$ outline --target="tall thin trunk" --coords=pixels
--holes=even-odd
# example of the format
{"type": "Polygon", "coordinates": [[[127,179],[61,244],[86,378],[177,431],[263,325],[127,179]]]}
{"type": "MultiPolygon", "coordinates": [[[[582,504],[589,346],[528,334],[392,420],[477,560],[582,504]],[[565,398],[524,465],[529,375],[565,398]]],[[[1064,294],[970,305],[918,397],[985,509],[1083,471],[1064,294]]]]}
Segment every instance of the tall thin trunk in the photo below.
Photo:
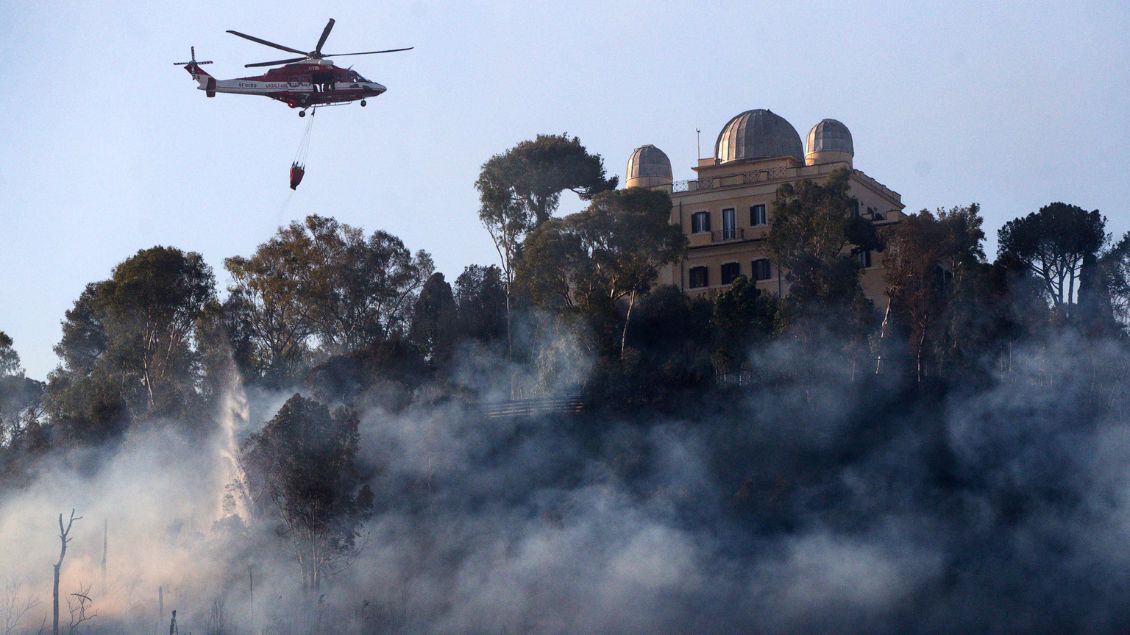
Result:
{"type": "Polygon", "coordinates": [[[509,281],[506,281],[505,297],[507,340],[507,360],[508,362],[512,361],[512,328],[511,324],[512,320],[511,303],[511,285],[509,281]]]}
{"type": "Polygon", "coordinates": [[[1075,269],[1076,265],[1073,260],[1067,271],[1068,279],[1069,277],[1068,284],[1067,309],[1068,317],[1071,317],[1071,306],[1074,301],[1074,290],[1076,277],[1075,274],[1075,269]]]}
{"type": "Polygon", "coordinates": [[[53,598],[53,635],[58,635],[59,631],[59,592],[60,570],[62,560],[61,556],[58,564],[54,564],[53,598]]]}
{"type": "Polygon", "coordinates": [[[251,632],[255,633],[255,616],[254,593],[254,579],[252,567],[249,565],[248,569],[249,581],[249,587],[248,616],[251,632]]]}
{"type": "Polygon", "coordinates": [[[888,297],[888,302],[880,328],[879,340],[877,346],[877,356],[875,374],[881,374],[882,352],[882,346],[885,338],[888,325],[891,307],[891,302],[888,297]]]}
{"type": "Polygon", "coordinates": [[[622,332],[620,354],[620,359],[623,360],[626,344],[626,338],[633,309],[636,297],[636,290],[633,289],[629,297],[629,302],[625,318],[624,326],[622,332]]]}
{"type": "Polygon", "coordinates": [[[917,382],[921,385],[923,377],[923,355],[924,343],[926,338],[927,326],[924,325],[918,342],[916,354],[917,360],[917,382]]]}
{"type": "Polygon", "coordinates": [[[108,519],[104,519],[104,531],[103,550],[101,562],[101,590],[104,596],[107,592],[106,587],[107,557],[108,557],[108,519]]]}

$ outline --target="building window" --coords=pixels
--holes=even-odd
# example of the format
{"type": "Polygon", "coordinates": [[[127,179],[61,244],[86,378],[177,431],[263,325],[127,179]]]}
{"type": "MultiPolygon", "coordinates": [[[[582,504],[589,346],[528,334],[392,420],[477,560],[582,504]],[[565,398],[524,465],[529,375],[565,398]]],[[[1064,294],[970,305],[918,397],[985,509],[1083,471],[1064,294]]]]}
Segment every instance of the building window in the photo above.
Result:
{"type": "Polygon", "coordinates": [[[705,211],[697,212],[692,215],[692,233],[701,233],[710,231],[710,213],[705,211]]]}
{"type": "Polygon", "coordinates": [[[758,205],[755,205],[750,208],[750,223],[752,226],[767,225],[766,207],[763,203],[758,205]]]}
{"type": "Polygon", "coordinates": [[[854,218],[858,218],[860,215],[860,202],[856,199],[852,199],[852,209],[851,216],[854,218]]]}
{"type": "Polygon", "coordinates": [[[735,262],[721,264],[721,284],[728,285],[734,281],[740,274],[740,263],[735,262]]]}
{"type": "Polygon", "coordinates": [[[857,258],[859,263],[862,268],[870,268],[872,265],[871,250],[858,248],[858,249],[853,250],[857,258]]]}
{"type": "Polygon", "coordinates": [[[722,237],[723,240],[732,240],[737,238],[736,216],[735,211],[733,208],[722,209],[723,220],[722,237]]]}
{"type": "Polygon", "coordinates": [[[759,259],[752,262],[752,270],[754,279],[758,281],[767,280],[771,279],[771,267],[769,259],[759,259]]]}
{"type": "Polygon", "coordinates": [[[709,286],[708,267],[693,267],[689,269],[689,276],[690,288],[699,288],[709,286]]]}

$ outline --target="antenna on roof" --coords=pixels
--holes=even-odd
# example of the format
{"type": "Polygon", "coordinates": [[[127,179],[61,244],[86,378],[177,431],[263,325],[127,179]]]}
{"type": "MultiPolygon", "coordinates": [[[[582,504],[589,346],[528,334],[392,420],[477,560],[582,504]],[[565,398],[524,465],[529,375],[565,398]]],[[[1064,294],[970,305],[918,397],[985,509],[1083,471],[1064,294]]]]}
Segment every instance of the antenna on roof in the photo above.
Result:
{"type": "Polygon", "coordinates": [[[701,159],[701,130],[696,127],[696,164],[699,159],[701,159]]]}

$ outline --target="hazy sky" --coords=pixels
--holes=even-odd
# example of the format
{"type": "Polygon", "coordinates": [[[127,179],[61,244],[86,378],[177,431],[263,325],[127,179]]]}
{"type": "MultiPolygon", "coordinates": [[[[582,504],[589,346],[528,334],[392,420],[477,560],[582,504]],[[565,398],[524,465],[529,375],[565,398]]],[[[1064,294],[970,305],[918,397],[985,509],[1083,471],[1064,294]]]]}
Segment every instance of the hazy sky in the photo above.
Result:
{"type": "MultiPolygon", "coordinates": [[[[1130,70],[1130,5],[1124,0],[1100,3],[795,3],[523,2],[189,3],[31,2],[7,0],[0,7],[0,329],[12,336],[30,377],[43,378],[58,362],[50,349],[59,338],[59,321],[88,282],[107,278],[114,265],[140,249],[162,244],[202,252],[224,288],[223,257],[249,254],[280,225],[313,212],[400,236],[411,250],[427,249],[450,281],[469,263],[493,263],[497,256],[478,220],[474,180],[486,158],[538,133],[568,132],[605,157],[609,172],[621,175],[632,148],[651,142],[671,156],[676,179],[691,178],[697,126],[705,156],[728,118],[750,108],[768,108],[788,119],[802,135],[824,116],[844,121],[855,137],[855,166],[902,194],[908,210],[981,202],[991,237],[1002,223],[1057,199],[1104,212],[1117,235],[1130,229],[1130,70]],[[232,28],[300,49],[311,49],[329,17],[338,21],[324,49],[332,53],[415,45],[406,53],[344,59],[390,90],[363,109],[356,104],[323,110],[315,122],[306,179],[292,195],[286,175],[307,121],[285,106],[261,97],[222,95],[208,100],[176,62],[187,59],[190,44],[219,79],[257,74],[241,65],[286,55],[224,33],[232,28]]],[[[574,199],[560,211],[577,211],[574,199]]]]}

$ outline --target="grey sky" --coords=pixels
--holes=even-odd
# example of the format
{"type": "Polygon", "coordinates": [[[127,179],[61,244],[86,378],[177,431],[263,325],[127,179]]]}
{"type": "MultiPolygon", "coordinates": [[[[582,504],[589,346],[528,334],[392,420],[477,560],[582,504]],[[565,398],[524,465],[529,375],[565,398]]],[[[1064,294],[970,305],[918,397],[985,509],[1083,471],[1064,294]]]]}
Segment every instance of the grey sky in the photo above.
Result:
{"type": "Polygon", "coordinates": [[[400,236],[411,249],[427,249],[450,279],[467,264],[495,262],[496,253],[478,222],[474,180],[488,156],[543,131],[575,134],[618,175],[633,147],[654,143],[672,158],[676,179],[692,177],[697,126],[706,156],[726,119],[748,108],[769,108],[788,119],[802,135],[824,116],[842,120],[854,134],[857,167],[902,194],[908,210],[981,202],[991,237],[1002,223],[1057,199],[1104,212],[1116,236],[1130,229],[1130,147],[1126,116],[1130,111],[1130,3],[1098,3],[489,3],[367,2],[345,3],[39,3],[11,1],[0,4],[0,328],[12,336],[30,377],[42,378],[58,362],[50,349],[59,337],[59,321],[86,283],[108,277],[112,266],[140,249],[161,244],[202,252],[224,287],[223,257],[249,254],[281,224],[313,212],[400,236]],[[325,50],[344,52],[415,45],[414,52],[344,59],[390,90],[363,109],[355,104],[318,113],[304,182],[294,195],[287,187],[287,172],[306,123],[282,104],[257,97],[222,95],[209,100],[174,62],[187,59],[190,44],[218,78],[258,74],[242,64],[278,58],[278,52],[223,33],[233,28],[297,48],[312,48],[329,16],[338,20],[325,50]]]}

